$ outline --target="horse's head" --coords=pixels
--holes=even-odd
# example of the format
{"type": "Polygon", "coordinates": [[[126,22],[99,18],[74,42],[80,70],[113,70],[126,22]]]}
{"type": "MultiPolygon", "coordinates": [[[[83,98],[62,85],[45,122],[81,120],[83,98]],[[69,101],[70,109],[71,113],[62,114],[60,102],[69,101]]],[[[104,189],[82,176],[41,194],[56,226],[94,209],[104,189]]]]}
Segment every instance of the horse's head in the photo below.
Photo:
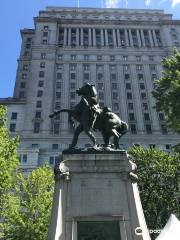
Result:
{"type": "Polygon", "coordinates": [[[86,84],[82,87],[77,90],[76,89],[76,93],[79,95],[77,96],[88,96],[95,97],[97,96],[97,92],[94,85],[88,83],[86,84]]]}

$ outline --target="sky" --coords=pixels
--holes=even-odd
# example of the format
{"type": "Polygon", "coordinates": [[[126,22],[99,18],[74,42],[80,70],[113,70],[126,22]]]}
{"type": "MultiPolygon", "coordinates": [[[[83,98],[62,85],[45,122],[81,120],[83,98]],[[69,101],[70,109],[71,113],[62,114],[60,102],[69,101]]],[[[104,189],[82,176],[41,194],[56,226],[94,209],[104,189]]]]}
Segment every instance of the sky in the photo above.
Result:
{"type": "Polygon", "coordinates": [[[20,29],[27,28],[34,28],[33,17],[38,15],[39,10],[44,10],[46,6],[82,7],[124,8],[128,8],[135,9],[133,8],[150,9],[163,9],[167,13],[173,14],[173,19],[180,19],[180,0],[28,0],[1,0],[0,29],[1,29],[0,34],[0,98],[12,97],[15,82],[17,66],[17,60],[19,56],[21,43],[20,29]]]}

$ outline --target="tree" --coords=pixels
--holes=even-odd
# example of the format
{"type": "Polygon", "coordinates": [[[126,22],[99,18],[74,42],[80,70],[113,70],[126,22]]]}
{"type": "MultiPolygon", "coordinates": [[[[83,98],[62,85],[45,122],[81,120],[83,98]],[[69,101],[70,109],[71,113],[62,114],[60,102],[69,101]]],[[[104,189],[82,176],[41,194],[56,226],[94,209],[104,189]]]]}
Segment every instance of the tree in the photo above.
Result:
{"type": "Polygon", "coordinates": [[[172,58],[164,58],[162,62],[164,69],[163,73],[163,77],[155,82],[155,88],[153,92],[152,93],[156,100],[156,109],[159,111],[164,111],[165,114],[170,128],[179,133],[180,133],[180,52],[176,49],[174,49],[172,58]]]}
{"type": "Polygon", "coordinates": [[[17,182],[16,187],[14,192],[8,194],[3,214],[4,220],[2,224],[2,229],[4,235],[2,239],[17,240],[21,239],[26,240],[44,240],[47,238],[47,234],[49,219],[51,211],[53,188],[54,184],[53,173],[51,169],[46,166],[42,166],[37,169],[33,170],[28,176],[23,176],[20,172],[17,176],[17,182]]]}
{"type": "Polygon", "coordinates": [[[178,205],[177,199],[177,195],[179,192],[178,185],[180,178],[179,174],[180,168],[180,154],[170,155],[162,151],[151,148],[147,149],[143,149],[142,147],[133,147],[129,152],[133,157],[137,166],[137,174],[139,178],[138,184],[139,186],[142,204],[144,211],[147,223],[148,229],[159,229],[163,227],[167,221],[171,213],[176,213],[180,218],[180,209],[178,205]]]}

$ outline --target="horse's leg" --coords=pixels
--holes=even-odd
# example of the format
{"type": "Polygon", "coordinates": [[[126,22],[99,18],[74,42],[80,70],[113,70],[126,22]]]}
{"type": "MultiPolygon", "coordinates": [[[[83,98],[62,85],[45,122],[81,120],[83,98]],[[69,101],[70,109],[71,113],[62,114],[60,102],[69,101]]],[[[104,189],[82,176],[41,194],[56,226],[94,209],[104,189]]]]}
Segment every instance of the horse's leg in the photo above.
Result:
{"type": "Polygon", "coordinates": [[[104,140],[105,147],[108,147],[109,145],[110,139],[109,134],[105,133],[107,132],[102,131],[103,140],[104,140]]]}
{"type": "Polygon", "coordinates": [[[94,135],[90,130],[91,129],[85,128],[84,131],[89,137],[93,143],[93,147],[97,146],[96,145],[96,139],[94,135]]]}
{"type": "Polygon", "coordinates": [[[76,145],[78,140],[79,134],[83,131],[83,127],[81,124],[79,125],[78,126],[75,130],[71,145],[70,144],[70,148],[74,148],[76,145]]]}
{"type": "Polygon", "coordinates": [[[114,136],[114,143],[115,149],[119,149],[119,141],[120,137],[114,136]]]}

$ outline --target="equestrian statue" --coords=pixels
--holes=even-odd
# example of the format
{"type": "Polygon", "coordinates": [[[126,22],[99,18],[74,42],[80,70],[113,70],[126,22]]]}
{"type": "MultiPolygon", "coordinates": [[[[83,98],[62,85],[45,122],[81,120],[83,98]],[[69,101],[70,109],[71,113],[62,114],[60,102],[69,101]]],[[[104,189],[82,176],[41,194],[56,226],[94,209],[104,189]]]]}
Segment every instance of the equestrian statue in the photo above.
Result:
{"type": "Polygon", "coordinates": [[[69,114],[69,122],[74,123],[72,119],[76,120],[80,124],[75,128],[74,134],[71,145],[70,144],[70,149],[74,149],[78,141],[78,136],[79,138],[80,133],[84,131],[89,137],[93,144],[93,149],[98,149],[95,136],[94,137],[93,131],[101,131],[104,142],[104,146],[103,147],[107,148],[111,146],[115,149],[119,149],[119,139],[127,132],[128,128],[127,123],[123,121],[119,118],[117,114],[113,113],[110,108],[106,107],[102,108],[101,109],[98,103],[97,92],[94,85],[87,83],[82,87],[75,91],[81,98],[80,102],[72,109],[62,109],[53,113],[48,116],[52,119],[55,115],[65,112],[69,114]],[[110,143],[110,138],[114,136],[114,143],[112,146],[110,143]]]}

